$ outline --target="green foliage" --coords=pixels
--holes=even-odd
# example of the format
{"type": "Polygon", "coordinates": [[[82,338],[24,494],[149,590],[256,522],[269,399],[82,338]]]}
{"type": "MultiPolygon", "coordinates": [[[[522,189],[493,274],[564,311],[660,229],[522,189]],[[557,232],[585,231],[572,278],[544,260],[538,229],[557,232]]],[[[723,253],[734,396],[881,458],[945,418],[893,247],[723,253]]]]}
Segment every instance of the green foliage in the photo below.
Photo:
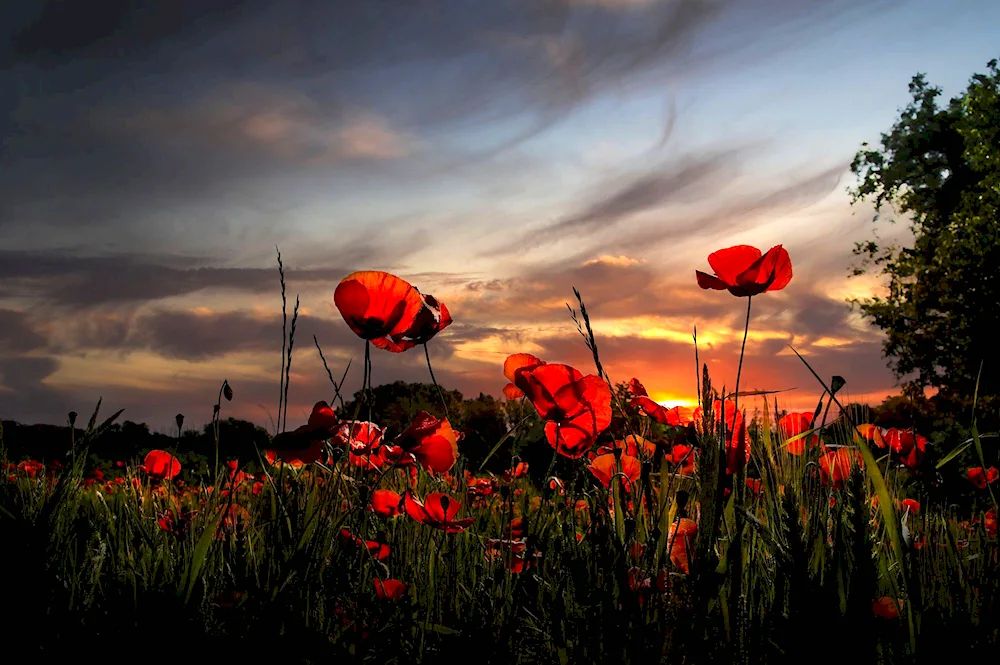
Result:
{"type": "Polygon", "coordinates": [[[890,131],[882,135],[880,148],[871,150],[866,142],[853,161],[852,170],[860,182],[851,190],[853,201],[872,200],[880,214],[886,207],[909,218],[914,240],[912,248],[883,244],[878,238],[857,244],[854,253],[862,259],[853,274],[871,273],[887,279],[888,296],[852,300],[866,318],[887,334],[883,349],[898,377],[907,379],[911,394],[928,387],[937,388],[947,400],[966,400],[973,395],[981,365],[983,369],[979,395],[1000,395],[1000,357],[992,348],[1000,321],[1000,282],[995,278],[1000,259],[1000,72],[995,59],[988,64],[988,73],[974,75],[964,93],[939,106],[940,88],[930,86],[920,73],[908,85],[912,99],[890,131]]]}

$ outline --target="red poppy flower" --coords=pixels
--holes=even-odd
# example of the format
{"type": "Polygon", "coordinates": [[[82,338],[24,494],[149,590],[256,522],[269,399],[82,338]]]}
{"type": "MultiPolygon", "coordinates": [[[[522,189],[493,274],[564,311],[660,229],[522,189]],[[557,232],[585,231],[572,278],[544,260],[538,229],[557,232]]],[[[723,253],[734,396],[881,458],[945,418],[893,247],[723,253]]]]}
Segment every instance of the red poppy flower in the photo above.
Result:
{"type": "Polygon", "coordinates": [[[668,534],[668,541],[670,545],[670,560],[679,571],[685,574],[689,573],[689,561],[688,552],[697,535],[697,523],[687,518],[682,518],[672,524],[668,534]]]}
{"type": "Polygon", "coordinates": [[[584,375],[578,370],[565,364],[543,364],[530,369],[520,368],[515,374],[515,383],[532,403],[541,418],[556,421],[572,417],[582,411],[585,407],[581,399],[585,386],[583,382],[584,375]]]}
{"type": "Polygon", "coordinates": [[[923,458],[928,440],[911,429],[891,428],[882,433],[883,438],[895,457],[903,464],[910,469],[916,469],[920,464],[923,458]]]}
{"type": "Polygon", "coordinates": [[[637,378],[633,377],[629,382],[629,391],[635,396],[648,396],[648,393],[644,386],[637,378]]]}
{"type": "Polygon", "coordinates": [[[763,496],[763,491],[762,480],[758,478],[746,478],[746,484],[747,488],[754,494],[758,496],[763,496]]]}
{"type": "Polygon", "coordinates": [[[457,533],[463,531],[474,522],[474,518],[455,519],[461,508],[461,503],[443,493],[432,493],[428,495],[423,503],[415,499],[409,491],[404,496],[404,509],[410,517],[419,522],[445,531],[449,533],[457,533]]]}
{"type": "Polygon", "coordinates": [[[181,464],[174,456],[167,452],[162,450],[152,450],[146,455],[142,467],[151,478],[171,480],[181,472],[181,464]]]}
{"type": "Polygon", "coordinates": [[[574,368],[560,364],[537,365],[529,370],[522,368],[515,372],[516,382],[529,398],[541,417],[547,421],[545,432],[550,445],[563,455],[572,458],[582,457],[593,445],[598,435],[611,424],[611,392],[606,383],[595,375],[584,375],[574,368]]]}
{"type": "Polygon", "coordinates": [[[702,289],[725,290],[738,297],[749,297],[763,292],[783,289],[792,279],[792,268],[788,252],[780,245],[774,246],[762,255],[760,250],[751,246],[739,245],[716,251],[709,255],[708,261],[716,274],[711,275],[696,270],[697,283],[702,289]]]}
{"type": "Polygon", "coordinates": [[[385,445],[372,450],[358,454],[349,451],[348,458],[348,464],[359,468],[366,471],[375,471],[381,469],[387,461],[385,455],[385,445]]]}
{"type": "Polygon", "coordinates": [[[654,456],[656,449],[656,444],[647,440],[640,436],[630,434],[621,440],[616,440],[610,445],[603,445],[598,447],[596,455],[591,453],[590,458],[591,460],[597,455],[612,453],[616,450],[621,450],[626,455],[634,457],[638,457],[642,455],[648,458],[654,456]]]}
{"type": "Polygon", "coordinates": [[[409,283],[394,275],[379,271],[360,271],[351,274],[342,279],[335,290],[334,299],[336,306],[351,329],[361,338],[367,340],[396,336],[408,331],[425,304],[419,292],[409,283]]]}
{"type": "Polygon", "coordinates": [[[665,407],[655,402],[647,396],[635,396],[630,401],[630,405],[638,409],[644,415],[659,423],[674,426],[684,426],[692,422],[694,410],[687,407],[677,406],[670,408],[665,407]]]}
{"type": "Polygon", "coordinates": [[[525,528],[524,519],[521,517],[514,517],[509,524],[508,532],[511,538],[519,538],[523,536],[525,528]]]}
{"type": "MultiPolygon", "coordinates": [[[[601,482],[604,487],[609,487],[612,478],[618,473],[618,462],[614,454],[605,454],[596,456],[588,467],[592,474],[601,482]]],[[[641,461],[635,457],[623,454],[620,459],[621,465],[621,473],[631,483],[621,483],[628,490],[632,483],[638,482],[641,474],[641,461]]]]}
{"type": "Polygon", "coordinates": [[[899,617],[904,605],[904,599],[895,599],[885,596],[873,601],[872,607],[873,614],[877,617],[885,619],[894,619],[899,617]]]}
{"type": "Polygon", "coordinates": [[[423,305],[407,329],[398,333],[372,339],[372,343],[379,348],[397,353],[403,352],[417,345],[425,343],[453,322],[447,307],[429,294],[419,294],[423,301],[423,305]]]}
{"type": "Polygon", "coordinates": [[[30,460],[25,460],[19,463],[16,468],[30,478],[34,478],[44,471],[45,467],[44,464],[36,460],[28,459],[30,460]]]}
{"type": "MultiPolygon", "coordinates": [[[[793,412],[781,417],[778,422],[779,433],[784,441],[808,431],[814,415],[812,412],[793,412]]],[[[817,433],[812,435],[789,442],[785,449],[792,455],[804,455],[807,445],[813,447],[819,444],[819,437],[817,433]]]]}
{"type": "Polygon", "coordinates": [[[372,451],[382,444],[384,433],[384,429],[374,423],[367,421],[344,421],[339,426],[333,438],[337,444],[348,446],[351,453],[359,455],[372,451]]]}
{"type": "Polygon", "coordinates": [[[384,581],[374,577],[373,582],[376,594],[381,599],[386,599],[396,601],[401,599],[405,594],[408,588],[406,584],[394,579],[388,579],[384,581]]]}
{"type": "Polygon", "coordinates": [[[331,407],[324,401],[319,401],[314,406],[307,423],[290,432],[282,432],[275,436],[269,449],[265,450],[265,457],[272,466],[279,461],[295,466],[299,466],[311,464],[319,459],[327,440],[332,437],[337,426],[337,420],[331,407]]]}
{"type": "Polygon", "coordinates": [[[518,478],[522,477],[526,475],[529,467],[527,462],[522,461],[516,464],[513,470],[513,478],[518,478]]]}
{"type": "Polygon", "coordinates": [[[919,514],[920,510],[920,503],[913,499],[904,499],[901,503],[901,507],[903,511],[908,511],[913,514],[919,514]]]}
{"type": "Polygon", "coordinates": [[[527,353],[517,353],[509,355],[505,360],[503,371],[509,383],[504,386],[503,391],[506,398],[510,400],[518,399],[524,396],[522,388],[517,385],[517,377],[523,372],[529,372],[536,367],[547,364],[535,356],[527,353]]]}
{"type": "Polygon", "coordinates": [[[968,478],[978,489],[986,489],[987,485],[994,483],[1000,476],[1000,472],[995,466],[985,470],[982,466],[977,468],[968,468],[967,473],[968,478]]]}
{"type": "Polygon", "coordinates": [[[845,483],[851,472],[851,468],[855,465],[861,466],[863,462],[861,451],[855,448],[841,447],[825,453],[819,457],[818,462],[821,473],[821,480],[824,485],[839,489],[843,489],[845,483]]]}
{"type": "Polygon", "coordinates": [[[448,472],[454,465],[458,457],[458,441],[462,435],[454,430],[447,419],[440,419],[424,411],[420,411],[413,422],[394,442],[398,447],[414,456],[424,469],[432,474],[448,472]]]}
{"type": "Polygon", "coordinates": [[[378,489],[373,492],[371,502],[371,510],[378,515],[386,517],[394,517],[400,513],[402,497],[397,493],[391,490],[383,489],[378,489]]]}
{"type": "Polygon", "coordinates": [[[665,455],[665,459],[672,464],[679,465],[677,472],[683,475],[694,475],[696,468],[696,451],[690,446],[681,444],[673,446],[669,454],[665,455]]]}
{"type": "Polygon", "coordinates": [[[571,459],[576,459],[585,455],[594,445],[597,438],[611,423],[611,393],[606,383],[595,376],[586,377],[588,385],[584,397],[584,410],[574,417],[560,421],[551,420],[545,424],[545,433],[549,444],[560,454],[571,459]]]}
{"type": "Polygon", "coordinates": [[[873,444],[879,448],[885,448],[886,444],[884,438],[884,434],[889,430],[870,424],[861,424],[856,427],[858,434],[865,440],[873,444]]]}

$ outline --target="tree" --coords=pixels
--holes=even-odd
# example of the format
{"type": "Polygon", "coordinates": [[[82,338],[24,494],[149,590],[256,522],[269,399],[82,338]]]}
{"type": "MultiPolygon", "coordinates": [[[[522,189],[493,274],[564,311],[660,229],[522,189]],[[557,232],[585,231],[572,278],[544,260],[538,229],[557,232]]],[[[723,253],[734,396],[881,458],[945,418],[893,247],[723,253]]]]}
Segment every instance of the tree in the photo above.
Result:
{"type": "Polygon", "coordinates": [[[880,149],[870,149],[865,142],[850,167],[860,182],[851,190],[852,204],[864,199],[875,202],[877,222],[886,206],[899,215],[909,215],[914,247],[888,246],[878,239],[857,243],[853,253],[862,259],[853,269],[853,275],[872,273],[887,279],[888,296],[849,300],[872,324],[886,332],[883,354],[909,394],[914,395],[929,387],[937,389],[944,400],[966,400],[973,395],[983,363],[979,395],[996,396],[1000,391],[1000,365],[992,348],[1000,328],[1000,282],[997,278],[1000,253],[1000,73],[995,59],[988,63],[988,74],[974,74],[965,92],[939,107],[940,88],[928,86],[923,73],[914,76],[908,88],[912,97],[889,133],[882,134],[880,149]]]}

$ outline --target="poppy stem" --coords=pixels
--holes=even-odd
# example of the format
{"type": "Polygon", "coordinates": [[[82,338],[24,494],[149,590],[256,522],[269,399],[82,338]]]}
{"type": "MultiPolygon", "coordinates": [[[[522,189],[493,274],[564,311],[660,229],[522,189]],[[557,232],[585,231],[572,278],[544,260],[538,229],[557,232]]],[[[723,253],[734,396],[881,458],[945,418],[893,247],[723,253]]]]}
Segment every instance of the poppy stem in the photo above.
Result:
{"type": "Polygon", "coordinates": [[[423,345],[428,368],[432,382],[436,389],[443,406],[446,418],[450,420],[450,415],[447,403],[440,386],[437,382],[431,365],[428,346],[425,341],[423,345]]]}
{"type": "Polygon", "coordinates": [[[365,353],[364,370],[362,391],[368,408],[368,421],[371,422],[372,418],[372,414],[373,400],[371,388],[371,370],[370,347],[370,340],[366,340],[365,347],[365,353]]]}
{"type": "MultiPolygon", "coordinates": [[[[739,390],[742,367],[744,357],[746,340],[747,338],[751,312],[752,296],[748,296],[748,303],[743,340],[742,343],[734,392],[734,412],[738,414],[738,408],[739,390]]],[[[723,420],[725,420],[724,413],[725,411],[723,403],[723,420]]]]}

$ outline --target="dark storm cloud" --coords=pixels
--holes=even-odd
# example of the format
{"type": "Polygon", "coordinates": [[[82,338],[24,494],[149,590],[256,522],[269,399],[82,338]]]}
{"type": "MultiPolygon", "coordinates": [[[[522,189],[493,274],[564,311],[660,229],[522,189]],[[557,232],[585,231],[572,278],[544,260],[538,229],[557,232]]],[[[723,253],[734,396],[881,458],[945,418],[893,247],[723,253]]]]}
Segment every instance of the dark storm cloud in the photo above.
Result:
{"type": "Polygon", "coordinates": [[[31,326],[23,312],[6,309],[0,309],[0,354],[7,353],[20,353],[43,347],[46,342],[45,337],[41,335],[31,326]]]}
{"type": "Polygon", "coordinates": [[[59,366],[58,360],[47,357],[9,357],[0,359],[0,385],[10,390],[0,390],[0,419],[15,419],[21,422],[64,422],[69,409],[65,393],[45,385],[43,380],[55,373],[59,366]]]}
{"type": "MultiPolygon", "coordinates": [[[[478,151],[489,153],[549,125],[589,98],[638,74],[693,74],[736,53],[744,63],[767,44],[784,44],[870,3],[857,0],[803,3],[790,0],[684,0],[642,3],[512,0],[482,4],[457,0],[434,3],[303,0],[280,3],[232,0],[153,2],[98,0],[88,3],[9,3],[1,22],[9,30],[0,82],[6,92],[0,130],[3,137],[0,228],[30,222],[81,238],[132,245],[155,241],[166,231],[155,220],[169,214],[172,224],[192,233],[199,230],[207,242],[226,231],[232,214],[238,210],[244,226],[278,229],[290,203],[275,203],[267,186],[281,176],[326,177],[332,190],[349,187],[367,174],[392,174],[398,183],[427,178],[456,160],[438,149],[409,162],[404,135],[468,130],[497,119],[514,128],[493,134],[478,151]],[[222,201],[233,207],[228,216],[204,209],[222,201]],[[386,125],[365,116],[375,113],[386,125]]],[[[459,162],[473,156],[463,149],[459,162]]]]}
{"type": "MultiPolygon", "coordinates": [[[[0,297],[33,297],[44,303],[77,308],[119,303],[142,303],[169,297],[186,295],[205,289],[223,289],[255,293],[280,293],[278,268],[228,268],[199,265],[205,261],[169,256],[122,255],[101,257],[77,256],[63,252],[30,252],[0,251],[0,297]]],[[[351,271],[345,268],[297,269],[286,266],[286,282],[289,290],[302,286],[327,284],[332,287],[351,271]]]]}

